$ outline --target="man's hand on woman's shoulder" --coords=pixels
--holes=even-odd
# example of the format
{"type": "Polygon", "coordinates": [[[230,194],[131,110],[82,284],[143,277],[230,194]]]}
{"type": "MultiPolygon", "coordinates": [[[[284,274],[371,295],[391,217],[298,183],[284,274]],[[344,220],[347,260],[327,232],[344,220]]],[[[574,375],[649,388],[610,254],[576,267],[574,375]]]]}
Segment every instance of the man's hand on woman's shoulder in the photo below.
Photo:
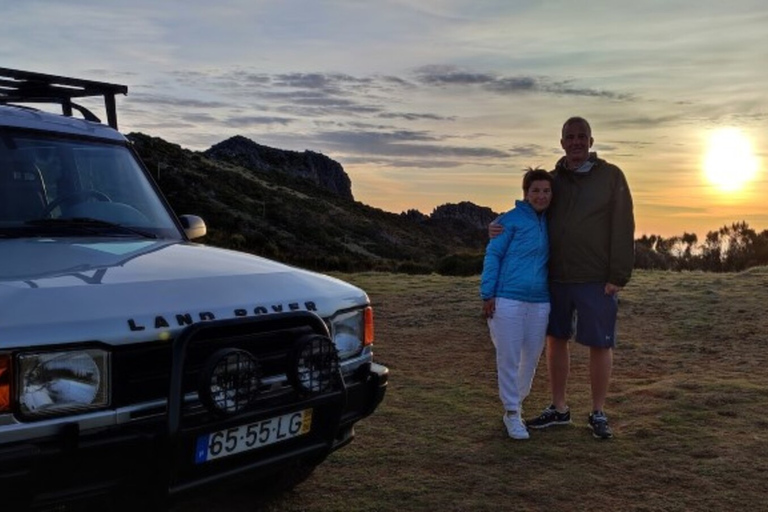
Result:
{"type": "Polygon", "coordinates": [[[503,232],[504,228],[501,224],[494,221],[489,224],[488,229],[488,233],[490,238],[494,238],[499,235],[503,232]]]}

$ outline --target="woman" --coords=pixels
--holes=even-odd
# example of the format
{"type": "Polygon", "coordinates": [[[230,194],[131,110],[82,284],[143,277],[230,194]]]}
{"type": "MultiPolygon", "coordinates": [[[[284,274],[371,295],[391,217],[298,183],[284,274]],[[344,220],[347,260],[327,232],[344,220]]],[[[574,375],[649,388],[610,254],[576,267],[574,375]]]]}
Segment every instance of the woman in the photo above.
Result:
{"type": "Polygon", "coordinates": [[[522,402],[529,394],[537,365],[545,343],[546,330],[550,306],[549,299],[547,266],[549,249],[545,211],[549,206],[552,196],[552,176],[542,169],[528,169],[523,178],[524,200],[517,200],[513,209],[502,215],[495,221],[505,227],[500,235],[491,239],[486,249],[480,290],[483,301],[483,314],[487,319],[492,340],[496,349],[499,392],[505,411],[503,422],[511,439],[528,439],[529,435],[522,418],[522,402]]]}

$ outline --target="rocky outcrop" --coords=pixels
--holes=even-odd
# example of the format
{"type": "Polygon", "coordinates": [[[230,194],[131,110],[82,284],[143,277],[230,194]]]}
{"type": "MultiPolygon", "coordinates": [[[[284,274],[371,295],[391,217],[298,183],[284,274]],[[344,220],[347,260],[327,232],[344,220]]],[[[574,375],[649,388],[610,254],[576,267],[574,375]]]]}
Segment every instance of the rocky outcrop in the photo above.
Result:
{"type": "Polygon", "coordinates": [[[345,199],[354,200],[351,190],[351,181],[341,164],[322,154],[307,150],[303,152],[284,150],[264,146],[242,136],[234,136],[211,147],[202,154],[208,158],[233,164],[256,172],[267,173],[281,173],[294,177],[304,179],[345,199]]]}
{"type": "Polygon", "coordinates": [[[482,207],[470,202],[461,202],[457,204],[448,203],[435,208],[430,216],[432,220],[440,221],[442,220],[459,221],[477,229],[486,230],[489,223],[499,215],[487,207],[482,207]]]}
{"type": "Polygon", "coordinates": [[[399,214],[403,218],[413,222],[423,223],[429,219],[429,217],[416,209],[410,209],[399,214]]]}

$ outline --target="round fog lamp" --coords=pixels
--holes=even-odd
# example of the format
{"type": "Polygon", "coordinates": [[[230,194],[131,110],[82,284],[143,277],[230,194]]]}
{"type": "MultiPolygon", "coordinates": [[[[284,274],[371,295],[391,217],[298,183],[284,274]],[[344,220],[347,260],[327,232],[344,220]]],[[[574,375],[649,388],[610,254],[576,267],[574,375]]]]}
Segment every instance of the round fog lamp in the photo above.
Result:
{"type": "Polygon", "coordinates": [[[297,341],[293,351],[291,379],[295,388],[303,394],[317,394],[331,390],[338,375],[339,369],[338,353],[334,344],[329,338],[319,335],[307,335],[297,341]]]}
{"type": "Polygon", "coordinates": [[[254,356],[245,350],[237,349],[223,349],[210,356],[201,374],[198,391],[200,399],[209,410],[221,414],[233,414],[241,412],[249,408],[256,400],[261,383],[261,371],[259,363],[254,356]]]}

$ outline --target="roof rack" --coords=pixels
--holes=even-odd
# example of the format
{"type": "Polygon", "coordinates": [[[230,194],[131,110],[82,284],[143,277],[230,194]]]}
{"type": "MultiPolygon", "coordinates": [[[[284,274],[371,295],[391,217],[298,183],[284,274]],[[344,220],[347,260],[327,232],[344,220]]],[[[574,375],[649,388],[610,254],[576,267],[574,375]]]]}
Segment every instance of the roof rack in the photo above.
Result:
{"type": "Polygon", "coordinates": [[[104,100],[108,123],[112,128],[117,129],[117,122],[115,94],[127,95],[127,86],[95,81],[64,77],[0,67],[0,104],[15,103],[57,103],[62,105],[62,114],[71,117],[74,109],[80,112],[87,120],[99,122],[102,121],[86,108],[72,102],[72,98],[102,96],[104,100]]]}

